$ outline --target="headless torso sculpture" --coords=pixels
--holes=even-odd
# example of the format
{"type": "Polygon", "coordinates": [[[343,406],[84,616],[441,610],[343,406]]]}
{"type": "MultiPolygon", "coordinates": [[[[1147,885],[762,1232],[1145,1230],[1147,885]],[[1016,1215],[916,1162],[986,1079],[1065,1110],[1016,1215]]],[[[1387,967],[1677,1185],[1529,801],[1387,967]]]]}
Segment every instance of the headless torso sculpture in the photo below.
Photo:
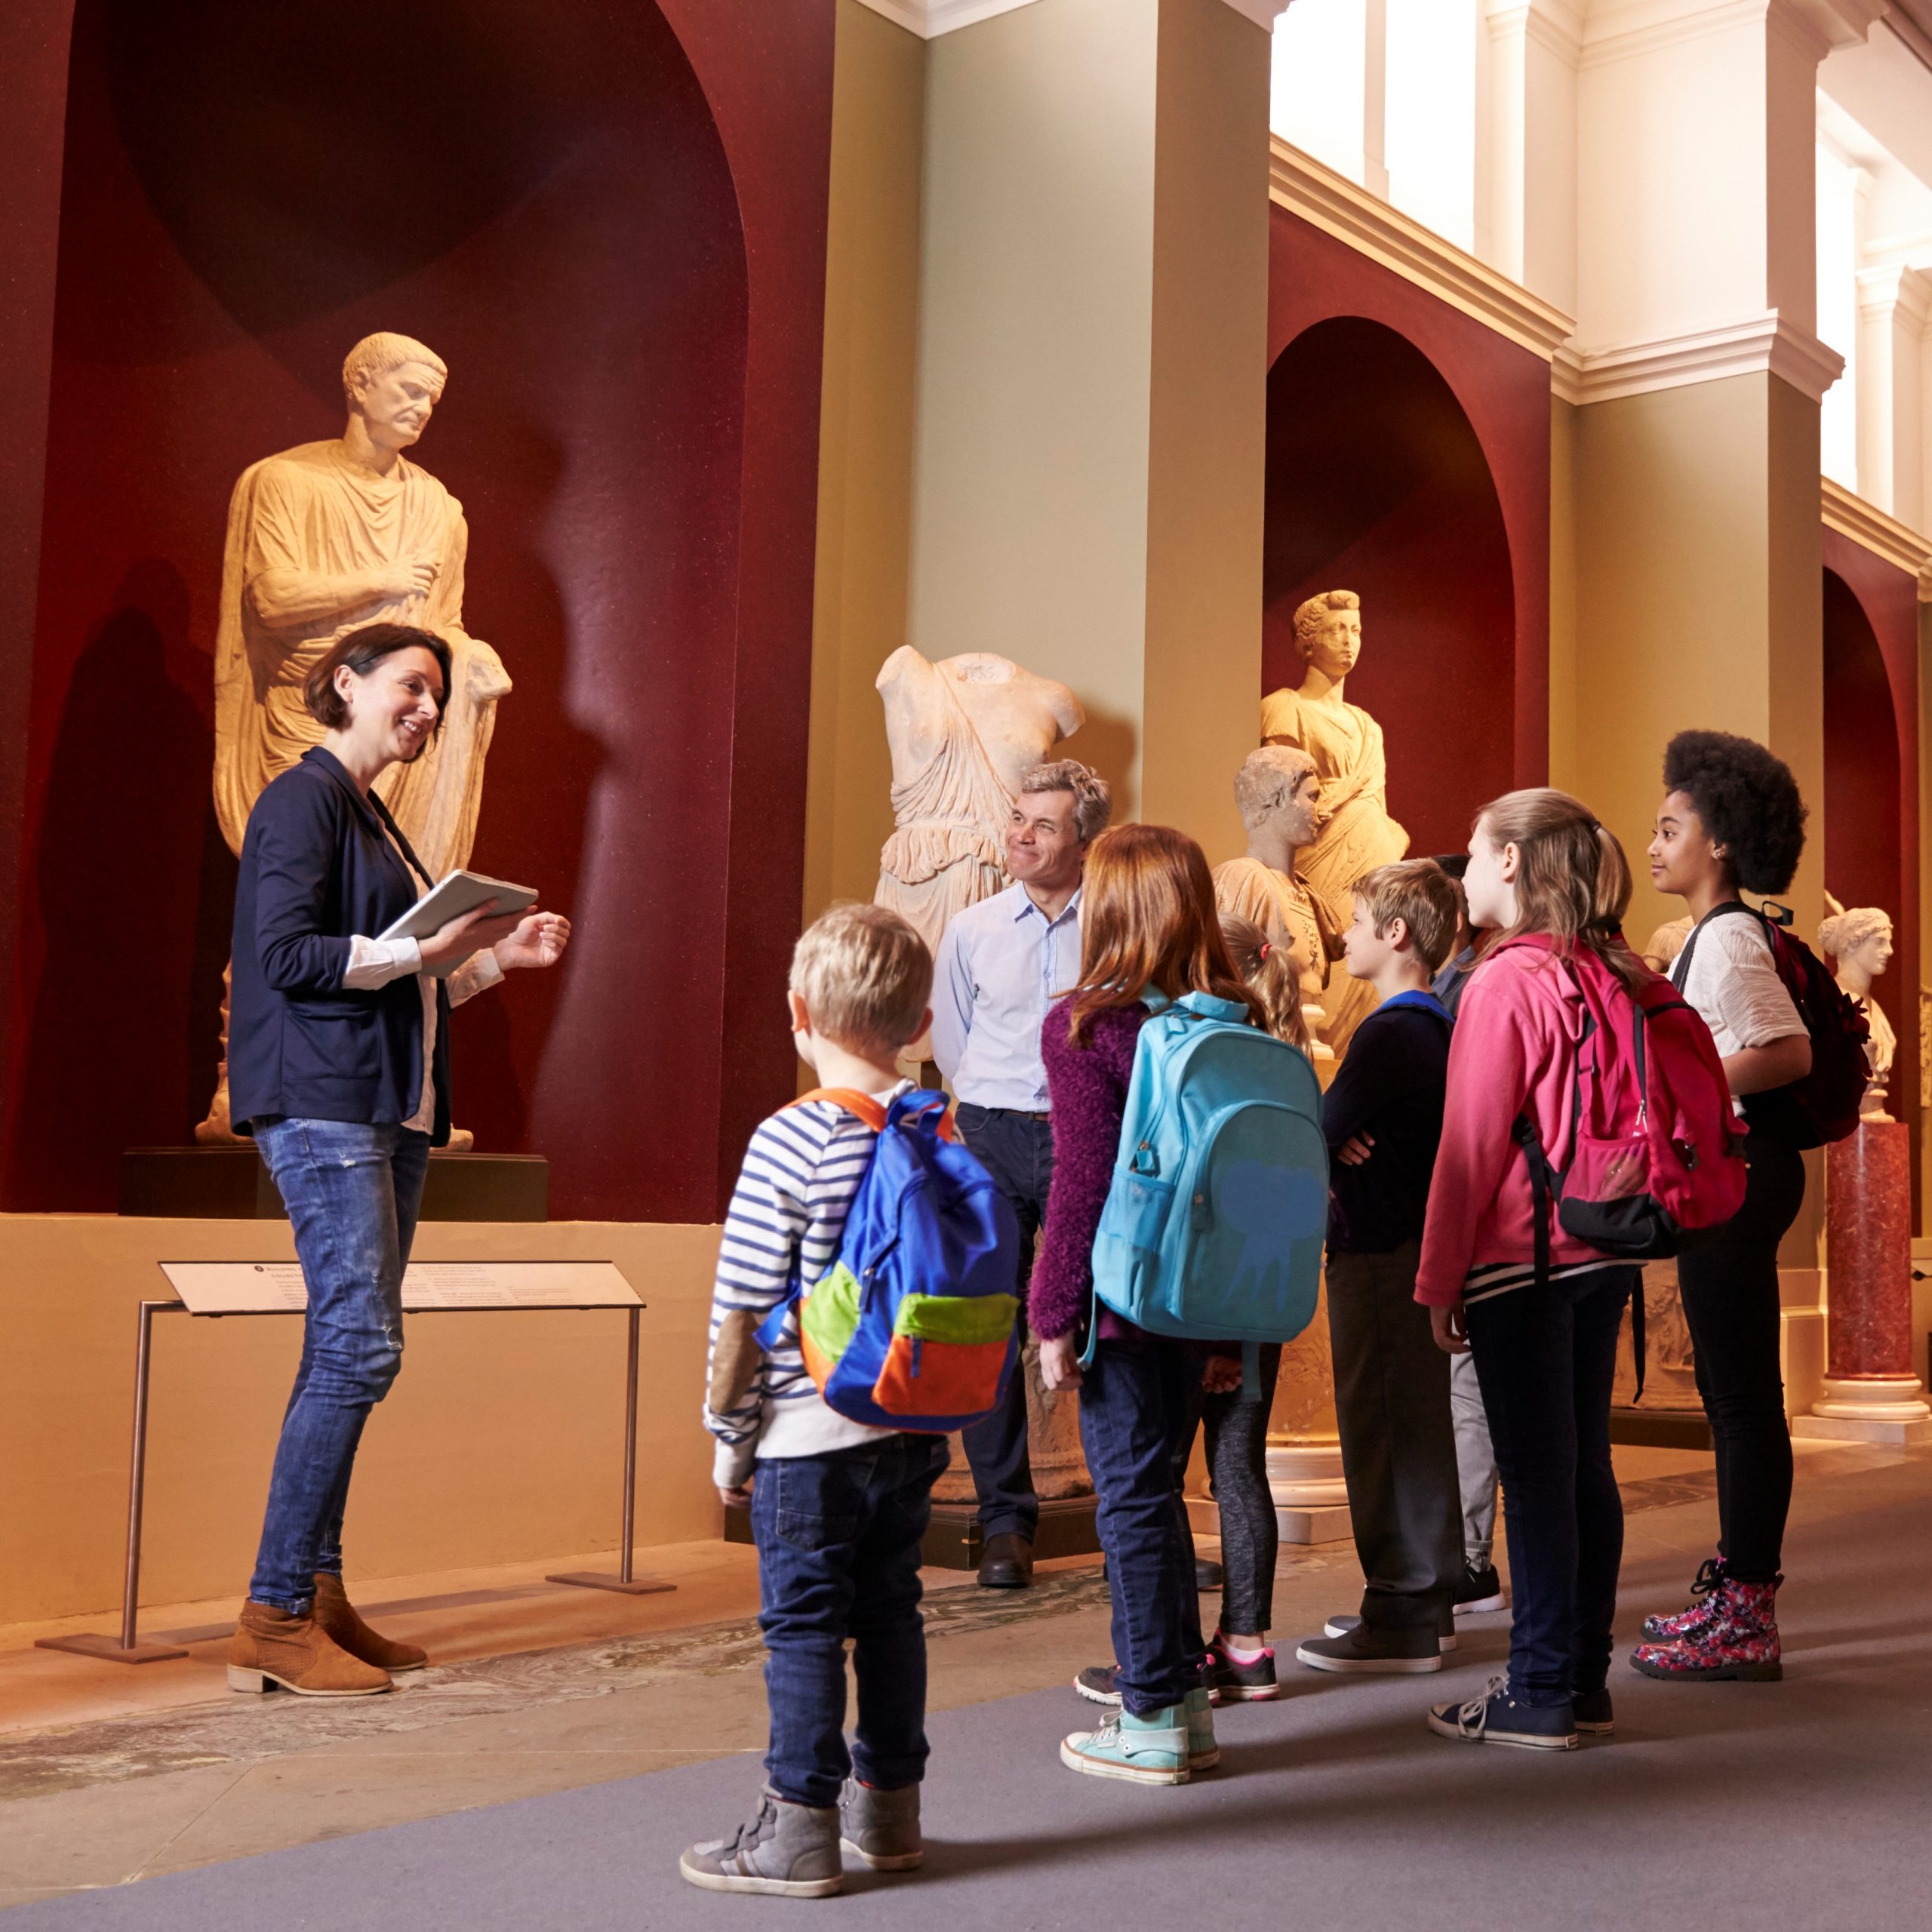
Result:
{"type": "MultiPolygon", "coordinates": [[[[1309,670],[1301,686],[1270,693],[1262,702],[1261,735],[1265,743],[1303,749],[1312,758],[1320,783],[1321,814],[1312,844],[1300,854],[1300,867],[1335,932],[1345,931],[1352,917],[1352,884],[1367,872],[1402,857],[1408,844],[1407,832],[1386,811],[1386,759],[1381,728],[1367,712],[1345,701],[1345,679],[1361,654],[1360,598],[1352,591],[1324,592],[1298,606],[1293,620],[1296,642],[1309,670]]],[[[1322,1036],[1339,1054],[1376,998],[1367,983],[1339,976],[1329,988],[1322,1036]]]]}
{"type": "Polygon", "coordinates": [[[884,701],[893,776],[891,796],[897,828],[882,851],[875,901],[902,915],[918,931],[935,957],[946,924],[956,912],[1004,888],[1003,838],[1012,802],[1024,774],[1085,721],[1083,710],[1069,689],[992,653],[970,653],[931,663],[910,646],[903,646],[885,662],[875,685],[884,701]]]}
{"type": "MultiPolygon", "coordinates": [[[[349,422],[340,438],[303,445],[255,463],[238,480],[229,509],[216,655],[215,804],[225,838],[238,856],[249,814],[263,788],[322,740],[323,728],[306,710],[302,687],[309,672],[343,635],[378,621],[405,623],[437,632],[451,648],[453,672],[440,731],[428,750],[412,764],[391,767],[377,788],[432,878],[467,863],[473,843],[496,703],[512,687],[497,653],[463,630],[463,604],[467,532],[459,501],[401,452],[419,438],[442,393],[448,370],[432,350],[406,337],[380,333],[356,343],[343,364],[349,422]]],[[[223,1071],[214,1103],[196,1137],[206,1143],[232,1140],[226,1085],[225,1000],[223,1071]]]]}

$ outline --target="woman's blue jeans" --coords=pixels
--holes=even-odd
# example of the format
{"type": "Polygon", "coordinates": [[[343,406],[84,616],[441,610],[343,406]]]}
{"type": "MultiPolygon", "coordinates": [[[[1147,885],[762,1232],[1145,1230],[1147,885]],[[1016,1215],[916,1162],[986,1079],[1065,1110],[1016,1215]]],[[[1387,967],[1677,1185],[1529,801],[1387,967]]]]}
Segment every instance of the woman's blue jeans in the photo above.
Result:
{"type": "Polygon", "coordinates": [[[386,1394],[400,1368],[403,1344],[401,1286],[416,1226],[429,1152],[429,1136],[401,1127],[288,1118],[254,1123],[254,1138],[288,1211],[308,1294],[303,1352],[276,1453],[251,1599],[300,1616],[311,1609],[316,1572],[342,1573],[342,1527],[355,1452],[371,1408],[386,1394]]]}

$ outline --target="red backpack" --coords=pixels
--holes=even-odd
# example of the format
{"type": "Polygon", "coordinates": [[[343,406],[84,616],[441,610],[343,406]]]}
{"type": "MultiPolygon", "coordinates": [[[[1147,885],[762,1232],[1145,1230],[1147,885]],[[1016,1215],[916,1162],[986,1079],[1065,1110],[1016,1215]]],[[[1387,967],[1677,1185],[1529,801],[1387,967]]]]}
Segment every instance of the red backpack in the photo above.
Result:
{"type": "MultiPolygon", "coordinates": [[[[1617,1259],[1634,1262],[1672,1257],[1713,1235],[1742,1208],[1746,1180],[1743,1123],[1737,1119],[1721,1063],[1707,1025],[1668,981],[1645,970],[1632,992],[1591,948],[1579,946],[1563,965],[1582,995],[1587,1017],[1574,1063],[1571,1137],[1559,1164],[1552,1160],[1527,1115],[1518,1117],[1514,1132],[1528,1162],[1537,1201],[1536,1264],[1540,1282],[1549,1273],[1550,1205],[1567,1234],[1617,1259]]],[[[1508,943],[1550,952],[1549,936],[1534,934],[1508,943]]]]}
{"type": "Polygon", "coordinates": [[[1722,915],[1741,914],[1758,920],[1767,938],[1775,968],[1807,1030],[1812,1047],[1812,1068],[1798,1081],[1744,1097],[1745,1117],[1754,1129],[1803,1150],[1843,1140],[1856,1130],[1871,1072],[1865,1044],[1869,1034],[1869,1020],[1806,944],[1787,929],[1793,917],[1789,909],[1767,901],[1764,912],[1734,900],[1717,905],[1693,929],[1672,967],[1671,982],[1680,989],[1685,982],[1695,947],[1705,925],[1722,915]]]}

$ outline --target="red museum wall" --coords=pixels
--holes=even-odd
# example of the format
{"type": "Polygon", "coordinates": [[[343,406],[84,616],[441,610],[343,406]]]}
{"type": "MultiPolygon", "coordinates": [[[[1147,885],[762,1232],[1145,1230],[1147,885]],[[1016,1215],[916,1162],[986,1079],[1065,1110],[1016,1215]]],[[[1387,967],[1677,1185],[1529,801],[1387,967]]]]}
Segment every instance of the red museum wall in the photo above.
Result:
{"type": "MultiPolygon", "coordinates": [[[[1879,905],[1894,918],[1895,956],[1875,992],[1899,1037],[1887,1110],[1912,1127],[1915,1152],[1912,1168],[1916,1195],[1919,1131],[1918,989],[1920,986],[1918,694],[1918,619],[1916,583],[1912,575],[1828,527],[1823,533],[1826,801],[1823,815],[1825,886],[1844,905],[1879,905]]],[[[1815,937],[1817,909],[1798,907],[1798,926],[1808,941],[1815,937]]],[[[1815,809],[1810,829],[1814,839],[1821,831],[1815,809]]]]}
{"type": "MultiPolygon", "coordinates": [[[[417,334],[450,361],[451,388],[420,454],[464,503],[471,531],[466,621],[500,650],[517,688],[500,709],[476,852],[479,865],[537,882],[578,924],[565,968],[485,997],[457,1021],[455,1103],[483,1149],[548,1154],[558,1217],[713,1220],[750,1124],[795,1085],[780,997],[800,881],[834,0],[692,0],[528,11],[512,0],[298,1],[266,14],[231,0],[82,0],[68,85],[63,10],[42,5],[18,83],[45,138],[48,91],[65,92],[64,182],[8,236],[39,294],[0,312],[1,346],[27,348],[53,303],[35,613],[23,741],[0,739],[0,779],[23,802],[0,1206],[62,1210],[111,1208],[122,1147],[184,1141],[210,1090],[234,869],[209,808],[211,650],[226,496],[242,467],[272,450],[340,431],[340,358],[374,328],[417,334]]],[[[33,508],[18,465],[0,477],[10,537],[33,508]]]]}
{"type": "Polygon", "coordinates": [[[1547,782],[1551,432],[1549,365],[1540,358],[1276,205],[1271,211],[1268,505],[1264,569],[1263,689],[1300,681],[1303,669],[1290,623],[1295,605],[1321,589],[1350,587],[1364,598],[1364,654],[1347,691],[1383,724],[1389,765],[1389,804],[1418,853],[1462,849],[1475,809],[1511,786],[1547,782]]]}

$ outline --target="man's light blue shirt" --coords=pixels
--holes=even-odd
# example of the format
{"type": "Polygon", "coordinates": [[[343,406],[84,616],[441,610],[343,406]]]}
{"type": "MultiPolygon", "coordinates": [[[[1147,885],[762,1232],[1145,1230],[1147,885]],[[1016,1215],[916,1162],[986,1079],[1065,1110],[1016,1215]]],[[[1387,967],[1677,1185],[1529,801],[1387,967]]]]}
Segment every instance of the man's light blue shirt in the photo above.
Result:
{"type": "Polygon", "coordinates": [[[941,941],[936,970],[931,1037],[934,1057],[958,1100],[972,1105],[1041,1113],[1049,1105],[1039,1038],[1048,1010],[1078,979],[1080,955],[1078,889],[1058,918],[1049,921],[1021,884],[1016,884],[955,915],[941,941]]]}

